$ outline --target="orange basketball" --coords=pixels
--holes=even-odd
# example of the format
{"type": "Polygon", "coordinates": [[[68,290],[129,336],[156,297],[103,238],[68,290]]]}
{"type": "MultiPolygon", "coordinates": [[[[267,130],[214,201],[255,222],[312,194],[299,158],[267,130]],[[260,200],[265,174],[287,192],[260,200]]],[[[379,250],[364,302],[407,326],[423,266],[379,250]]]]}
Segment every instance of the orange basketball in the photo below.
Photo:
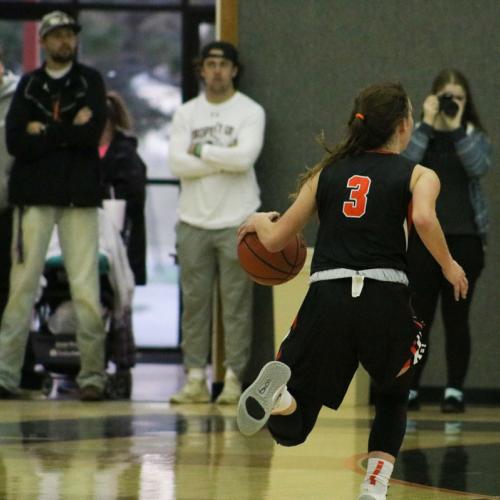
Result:
{"type": "Polygon", "coordinates": [[[269,286],[282,284],[290,280],[296,276],[302,268],[305,262],[307,250],[305,242],[301,236],[297,235],[283,250],[273,253],[268,251],[262,244],[255,233],[247,233],[238,246],[238,255],[241,266],[248,274],[252,280],[260,284],[269,286]]]}

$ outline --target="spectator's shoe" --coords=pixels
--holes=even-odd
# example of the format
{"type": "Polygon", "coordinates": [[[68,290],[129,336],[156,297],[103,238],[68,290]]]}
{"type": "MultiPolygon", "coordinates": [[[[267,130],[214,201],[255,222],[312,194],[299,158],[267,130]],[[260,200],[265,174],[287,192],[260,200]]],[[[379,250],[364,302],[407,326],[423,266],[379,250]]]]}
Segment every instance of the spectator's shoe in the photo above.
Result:
{"type": "Polygon", "coordinates": [[[464,401],[451,396],[443,399],[441,405],[441,409],[442,413],[465,413],[465,406],[464,401]]]}
{"type": "Polygon", "coordinates": [[[0,385],[0,399],[14,399],[16,396],[17,395],[13,392],[0,385]]]}
{"type": "Polygon", "coordinates": [[[81,401],[102,401],[104,398],[104,389],[93,385],[88,385],[80,388],[80,397],[81,401]]]}
{"type": "Polygon", "coordinates": [[[242,392],[240,382],[234,377],[226,378],[224,382],[224,386],[222,391],[216,400],[216,404],[230,405],[234,405],[238,403],[240,397],[242,392]]]}
{"type": "Polygon", "coordinates": [[[181,390],[170,398],[170,403],[175,404],[209,403],[211,399],[205,379],[192,379],[188,378],[187,381],[181,390]]]}
{"type": "Polygon", "coordinates": [[[256,379],[242,394],[239,401],[237,413],[237,422],[240,432],[245,435],[251,435],[257,432],[265,425],[269,418],[274,407],[280,398],[291,375],[290,368],[285,364],[278,361],[273,361],[268,363],[264,366],[256,379]]]}
{"type": "Polygon", "coordinates": [[[444,392],[443,400],[441,404],[441,409],[443,413],[462,413],[465,411],[464,396],[463,391],[459,389],[452,387],[447,387],[444,392]]]}

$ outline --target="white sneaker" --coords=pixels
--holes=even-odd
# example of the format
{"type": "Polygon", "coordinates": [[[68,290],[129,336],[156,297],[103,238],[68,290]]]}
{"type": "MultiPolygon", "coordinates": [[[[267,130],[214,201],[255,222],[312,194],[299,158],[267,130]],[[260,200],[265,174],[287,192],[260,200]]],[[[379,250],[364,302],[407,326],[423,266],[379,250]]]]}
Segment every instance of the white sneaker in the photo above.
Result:
{"type": "Polygon", "coordinates": [[[240,383],[237,378],[233,377],[226,377],[224,382],[224,386],[222,391],[216,400],[216,404],[223,404],[230,405],[237,404],[242,392],[240,383]]]}
{"type": "Polygon", "coordinates": [[[291,375],[290,368],[285,364],[277,361],[273,361],[268,363],[264,366],[256,379],[242,394],[239,401],[237,415],[237,422],[240,432],[245,435],[252,435],[262,428],[270,417],[272,409],[281,396],[291,375]]]}
{"type": "Polygon", "coordinates": [[[185,384],[179,392],[173,395],[170,399],[170,403],[177,404],[208,403],[211,399],[210,394],[205,379],[193,379],[188,378],[185,384]]]}
{"type": "Polygon", "coordinates": [[[358,498],[358,500],[386,500],[387,496],[383,494],[367,493],[362,493],[358,498]]]}
{"type": "Polygon", "coordinates": [[[362,490],[360,495],[357,500],[386,500],[387,497],[385,493],[378,493],[372,492],[365,490],[363,492],[363,485],[361,489],[362,490]]]}

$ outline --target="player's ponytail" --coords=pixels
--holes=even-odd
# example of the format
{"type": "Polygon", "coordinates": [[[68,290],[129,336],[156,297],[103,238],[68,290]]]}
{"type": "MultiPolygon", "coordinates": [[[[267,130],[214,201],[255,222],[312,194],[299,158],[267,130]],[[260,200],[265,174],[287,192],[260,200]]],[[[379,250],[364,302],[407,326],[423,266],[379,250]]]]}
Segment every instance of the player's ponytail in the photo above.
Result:
{"type": "Polygon", "coordinates": [[[325,150],[327,154],[319,163],[304,173],[299,179],[298,192],[305,183],[324,168],[332,165],[337,161],[344,158],[359,155],[368,150],[377,149],[387,145],[400,122],[409,115],[409,99],[404,89],[400,83],[381,83],[373,85],[362,90],[357,97],[347,125],[347,130],[344,139],[336,146],[332,148],[327,145],[323,134],[318,140],[325,150]]]}

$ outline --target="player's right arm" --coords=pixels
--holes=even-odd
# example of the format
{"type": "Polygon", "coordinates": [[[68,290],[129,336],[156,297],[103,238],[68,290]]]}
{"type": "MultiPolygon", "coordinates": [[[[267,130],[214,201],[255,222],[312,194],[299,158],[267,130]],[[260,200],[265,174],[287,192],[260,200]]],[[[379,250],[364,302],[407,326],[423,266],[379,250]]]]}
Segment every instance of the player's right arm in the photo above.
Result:
{"type": "Polygon", "coordinates": [[[278,212],[264,212],[256,213],[249,217],[246,222],[241,225],[238,231],[238,241],[241,241],[246,233],[256,232],[259,239],[266,249],[271,252],[277,252],[285,248],[295,235],[300,232],[312,216],[316,211],[316,196],[319,174],[318,173],[304,184],[294,202],[280,218],[278,212]]]}
{"type": "Polygon", "coordinates": [[[440,180],[434,171],[417,164],[412,174],[410,185],[410,189],[412,193],[412,217],[414,226],[423,243],[440,266],[445,277],[453,285],[455,300],[466,298],[468,289],[468,282],[463,269],[453,258],[450,252],[442,229],[436,214],[436,201],[440,191],[440,180]]]}
{"type": "Polygon", "coordinates": [[[189,117],[185,115],[188,113],[185,108],[179,108],[175,114],[172,122],[169,147],[169,166],[173,175],[179,178],[187,178],[192,179],[214,174],[218,173],[217,167],[189,153],[188,151],[191,144],[191,128],[189,124],[189,117]]]}

